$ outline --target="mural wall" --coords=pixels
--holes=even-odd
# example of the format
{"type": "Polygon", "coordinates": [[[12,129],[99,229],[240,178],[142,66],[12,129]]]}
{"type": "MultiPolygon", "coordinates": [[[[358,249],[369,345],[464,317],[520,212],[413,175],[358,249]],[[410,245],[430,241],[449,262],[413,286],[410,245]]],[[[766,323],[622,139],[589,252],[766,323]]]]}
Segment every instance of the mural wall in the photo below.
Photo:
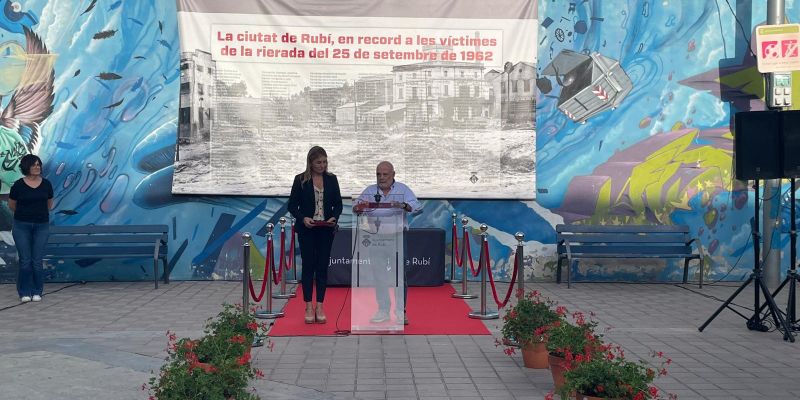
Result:
{"type": "MultiPolygon", "coordinates": [[[[725,1],[601,1],[569,2],[541,0],[539,4],[537,130],[537,202],[426,200],[424,212],[412,219],[411,226],[451,228],[451,213],[469,218],[473,232],[482,223],[489,225],[492,264],[497,279],[508,279],[517,230],[525,233],[525,260],[529,277],[546,278],[553,276],[554,225],[562,222],[688,224],[706,247],[711,263],[710,278],[740,279],[752,266],[752,246],[747,225],[752,215],[752,191],[731,178],[732,153],[731,114],[740,110],[763,108],[763,88],[746,45],[755,26],[764,21],[766,4],[737,6],[738,24],[725,1]],[[599,83],[592,79],[607,69],[615,70],[616,82],[599,83]],[[596,104],[583,114],[569,106],[578,100],[596,104]]],[[[236,279],[241,265],[241,232],[254,233],[253,265],[263,265],[266,223],[285,215],[285,198],[172,196],[171,189],[178,118],[179,54],[175,4],[169,1],[57,0],[5,1],[0,23],[0,87],[3,106],[0,151],[3,157],[0,194],[6,198],[10,184],[19,177],[15,162],[28,151],[41,155],[45,162],[44,174],[57,189],[52,223],[63,225],[146,223],[169,223],[171,279],[236,279]],[[25,67],[37,59],[36,74],[25,67]]],[[[79,260],[47,265],[47,277],[52,280],[150,280],[147,260],[79,260]]],[[[680,266],[665,263],[647,267],[633,264],[608,272],[588,263],[576,279],[677,279],[680,266]]],[[[11,215],[4,201],[0,201],[0,281],[14,281],[18,260],[10,233],[11,215]]],[[[787,16],[800,16],[800,5],[787,1],[787,16]]],[[[343,161],[330,154],[332,172],[343,161]]]]}
{"type": "MultiPolygon", "coordinates": [[[[732,119],[735,112],[764,109],[762,80],[748,46],[754,27],[766,21],[766,2],[693,1],[639,1],[541,2],[537,113],[537,190],[539,203],[569,222],[600,224],[687,224],[706,250],[710,279],[739,279],[751,270],[753,260],[750,221],[753,216],[753,191],[732,177],[733,152],[732,119]]],[[[631,278],[647,274],[659,279],[677,279],[680,270],[669,264],[644,273],[635,265],[623,269],[612,278],[631,278]]],[[[610,276],[590,265],[581,271],[584,277],[603,279],[610,276]]],[[[787,2],[786,16],[795,23],[799,4],[787,2]]],[[[785,225],[790,206],[784,201],[781,210],[785,225]]],[[[789,240],[786,233],[780,242],[783,248],[789,240]]],[[[783,188],[783,195],[788,197],[788,185],[783,188]]]]}

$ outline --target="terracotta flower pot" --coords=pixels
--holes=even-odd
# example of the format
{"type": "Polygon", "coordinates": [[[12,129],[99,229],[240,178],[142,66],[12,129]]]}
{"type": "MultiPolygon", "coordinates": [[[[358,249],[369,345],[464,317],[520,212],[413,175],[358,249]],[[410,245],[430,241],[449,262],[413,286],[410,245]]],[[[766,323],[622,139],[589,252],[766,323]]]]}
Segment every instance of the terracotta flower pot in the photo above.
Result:
{"type": "Polygon", "coordinates": [[[551,372],[553,378],[554,386],[556,391],[560,389],[565,383],[564,373],[566,370],[566,361],[564,357],[556,356],[548,353],[548,361],[551,372]]]}
{"type": "Polygon", "coordinates": [[[608,398],[591,396],[582,394],[577,394],[576,399],[577,400],[609,400],[608,398]]]}
{"type": "Polygon", "coordinates": [[[526,368],[543,369],[548,368],[548,354],[544,342],[533,343],[529,342],[522,346],[523,363],[526,368]]]}

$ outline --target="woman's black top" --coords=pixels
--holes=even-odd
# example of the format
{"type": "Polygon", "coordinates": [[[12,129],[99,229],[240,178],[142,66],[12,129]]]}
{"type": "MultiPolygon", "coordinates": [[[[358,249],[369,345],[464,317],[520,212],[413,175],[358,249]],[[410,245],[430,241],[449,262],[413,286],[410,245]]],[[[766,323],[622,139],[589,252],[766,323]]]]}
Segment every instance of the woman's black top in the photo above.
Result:
{"type": "MultiPolygon", "coordinates": [[[[303,223],[303,217],[313,218],[315,211],[315,206],[314,187],[312,178],[302,184],[303,173],[295,176],[287,206],[288,210],[295,219],[295,228],[298,233],[307,229],[303,223]]],[[[324,218],[326,221],[331,217],[336,218],[337,223],[343,210],[342,200],[338,180],[335,175],[326,173],[323,176],[323,204],[324,218]]]]}
{"type": "Polygon", "coordinates": [[[12,186],[9,194],[9,198],[17,202],[14,214],[14,219],[22,222],[39,223],[49,223],[49,215],[48,200],[53,198],[53,189],[51,183],[46,179],[42,178],[41,184],[35,188],[30,187],[24,182],[24,178],[19,178],[12,186]]]}

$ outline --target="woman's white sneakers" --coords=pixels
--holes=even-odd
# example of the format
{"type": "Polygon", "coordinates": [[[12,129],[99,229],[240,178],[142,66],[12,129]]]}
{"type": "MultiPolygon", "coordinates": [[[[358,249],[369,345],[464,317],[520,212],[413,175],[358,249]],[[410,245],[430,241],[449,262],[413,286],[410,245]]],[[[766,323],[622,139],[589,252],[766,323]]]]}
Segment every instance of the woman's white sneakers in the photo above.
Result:
{"type": "Polygon", "coordinates": [[[31,301],[35,302],[39,302],[42,301],[42,297],[39,295],[33,295],[32,297],[30,296],[24,296],[20,297],[20,301],[23,303],[31,302],[31,301]]]}
{"type": "Polygon", "coordinates": [[[43,298],[39,295],[33,295],[32,297],[32,301],[35,302],[40,302],[42,299],[43,298]]]}

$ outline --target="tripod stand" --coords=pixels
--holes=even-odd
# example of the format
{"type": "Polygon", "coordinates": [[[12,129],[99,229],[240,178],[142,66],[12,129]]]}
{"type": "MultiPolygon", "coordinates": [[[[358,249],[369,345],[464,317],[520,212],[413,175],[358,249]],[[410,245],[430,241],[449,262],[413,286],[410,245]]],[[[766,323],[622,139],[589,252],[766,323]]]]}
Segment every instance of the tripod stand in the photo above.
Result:
{"type": "Polygon", "coordinates": [[[714,312],[715,313],[698,328],[701,333],[750,283],[754,283],[754,300],[753,315],[747,321],[746,326],[751,330],[768,331],[768,327],[762,322],[767,318],[761,316],[761,311],[764,307],[768,307],[769,313],[772,317],[778,329],[782,329],[784,334],[783,339],[794,343],[794,337],[787,321],[781,313],[763,279],[763,271],[760,256],[759,207],[759,180],[756,179],[753,186],[755,193],[755,207],[754,223],[752,227],[752,231],[754,247],[754,268],[748,279],[714,312]],[[761,307],[760,300],[760,295],[763,295],[767,304],[761,307]]]}
{"type": "MultiPolygon", "coordinates": [[[[795,215],[795,200],[796,183],[795,178],[791,178],[790,193],[790,201],[791,205],[790,214],[790,268],[787,272],[787,276],[772,294],[773,298],[788,284],[789,288],[786,313],[786,321],[788,326],[794,331],[800,331],[796,311],[796,289],[797,281],[800,280],[800,275],[796,269],[797,255],[796,249],[797,237],[795,215]]],[[[762,305],[758,312],[762,311],[765,305],[762,305]]]]}

